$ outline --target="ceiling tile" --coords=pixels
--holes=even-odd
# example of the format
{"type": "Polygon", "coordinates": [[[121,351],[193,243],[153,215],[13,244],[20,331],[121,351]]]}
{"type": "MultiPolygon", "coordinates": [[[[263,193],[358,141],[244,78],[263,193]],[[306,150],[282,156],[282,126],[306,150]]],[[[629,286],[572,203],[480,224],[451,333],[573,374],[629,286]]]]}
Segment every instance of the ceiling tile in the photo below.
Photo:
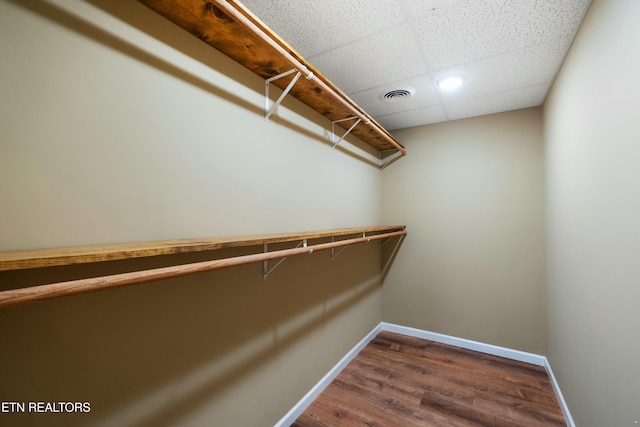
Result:
{"type": "Polygon", "coordinates": [[[377,121],[388,130],[392,130],[446,121],[448,118],[441,105],[434,105],[429,107],[425,107],[414,110],[374,117],[376,121],[377,121]]]}
{"type": "Polygon", "coordinates": [[[507,29],[515,44],[519,46],[547,42],[554,39],[573,37],[580,24],[589,2],[582,0],[513,0],[505,2],[496,18],[498,28],[507,29]]]}
{"type": "Polygon", "coordinates": [[[404,79],[425,73],[426,69],[422,61],[417,45],[413,41],[410,28],[404,25],[383,31],[315,57],[311,58],[311,63],[345,92],[350,93],[404,79]]]}
{"type": "Polygon", "coordinates": [[[581,21],[585,11],[585,0],[510,0],[474,0],[443,2],[444,6],[428,8],[417,0],[407,0],[416,17],[415,23],[420,40],[424,47],[424,54],[430,70],[436,70],[531,45],[548,42],[558,38],[566,39],[573,36],[581,21]]]}
{"type": "Polygon", "coordinates": [[[423,47],[425,60],[430,70],[436,70],[457,64],[469,62],[485,56],[493,55],[501,50],[496,45],[496,38],[500,36],[500,32],[492,24],[498,11],[496,5],[491,2],[483,0],[456,2],[446,7],[433,8],[415,20],[417,34],[423,47]]]}
{"type": "Polygon", "coordinates": [[[437,9],[441,9],[450,7],[455,6],[462,3],[468,3],[470,0],[406,0],[405,2],[410,10],[411,16],[418,17],[431,13],[437,9]]]}
{"type": "Polygon", "coordinates": [[[529,107],[542,105],[546,97],[548,90],[548,84],[542,84],[526,88],[521,88],[509,91],[494,93],[474,98],[461,100],[445,103],[444,107],[448,117],[452,120],[500,112],[520,109],[529,107]]]}
{"type": "Polygon", "coordinates": [[[528,87],[544,83],[551,84],[565,55],[569,41],[563,40],[523,48],[519,50],[496,55],[460,66],[447,68],[433,74],[434,80],[450,74],[464,74],[468,80],[460,90],[452,92],[441,92],[440,95],[445,103],[449,100],[473,98],[496,92],[503,92],[521,87],[528,87]]]}
{"type": "Polygon", "coordinates": [[[381,114],[390,114],[414,109],[438,103],[439,101],[433,85],[428,75],[404,80],[354,93],[348,94],[351,99],[373,116],[381,114]],[[389,91],[399,89],[409,87],[415,89],[415,93],[412,97],[395,102],[391,102],[383,100],[382,96],[389,91]]]}
{"type": "Polygon", "coordinates": [[[405,20],[405,16],[400,12],[400,0],[387,0],[383,1],[357,0],[346,1],[342,0],[287,0],[275,1],[253,0],[243,0],[243,4],[247,7],[279,35],[283,36],[286,41],[303,56],[309,58],[329,50],[398,24],[405,20]]]}

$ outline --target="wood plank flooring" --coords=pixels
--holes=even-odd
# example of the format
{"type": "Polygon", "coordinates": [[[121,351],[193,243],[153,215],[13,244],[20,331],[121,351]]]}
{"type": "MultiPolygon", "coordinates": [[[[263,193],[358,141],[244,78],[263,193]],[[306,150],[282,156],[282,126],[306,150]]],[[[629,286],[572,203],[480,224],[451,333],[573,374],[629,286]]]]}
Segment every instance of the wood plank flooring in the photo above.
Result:
{"type": "Polygon", "coordinates": [[[498,427],[525,426],[529,427],[548,426],[567,426],[545,368],[538,366],[425,340],[383,331],[362,350],[292,425],[296,427],[343,426],[378,426],[382,427],[401,426],[494,426],[498,427]]]}

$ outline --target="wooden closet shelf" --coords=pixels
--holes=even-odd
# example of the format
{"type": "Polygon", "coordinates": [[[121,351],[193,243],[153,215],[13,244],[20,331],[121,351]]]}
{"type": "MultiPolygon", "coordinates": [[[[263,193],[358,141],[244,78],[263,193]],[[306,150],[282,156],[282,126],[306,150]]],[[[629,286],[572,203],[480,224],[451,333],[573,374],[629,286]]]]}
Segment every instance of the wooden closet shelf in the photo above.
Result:
{"type": "Polygon", "coordinates": [[[137,249],[131,247],[132,244],[99,246],[53,250],[10,252],[0,253],[0,265],[14,265],[21,260],[23,264],[31,267],[57,265],[78,262],[90,262],[98,260],[131,258],[137,256],[150,256],[150,254],[175,253],[226,247],[252,246],[264,244],[263,252],[205,261],[88,278],[8,290],[0,292],[0,308],[35,301],[131,285],[146,282],[184,276],[236,266],[259,262],[264,262],[264,279],[279,263],[268,271],[268,261],[296,255],[309,254],[319,251],[377,240],[400,237],[396,249],[407,232],[402,225],[392,227],[373,227],[302,233],[281,234],[235,238],[201,240],[194,244],[194,240],[172,241],[133,244],[137,249]],[[301,243],[294,248],[268,251],[268,243],[292,241],[300,239],[301,243]],[[307,240],[328,238],[337,236],[349,236],[341,239],[307,245],[307,240]],[[50,263],[57,258],[57,264],[50,263]],[[47,252],[50,256],[41,256],[47,252]]]}
{"type": "MultiPolygon", "coordinates": [[[[380,151],[397,150],[403,155],[407,154],[405,148],[397,142],[393,136],[358,106],[257,17],[239,2],[234,0],[217,0],[204,2],[200,0],[138,0],[152,9],[265,79],[271,78],[295,69],[303,73],[289,93],[316,111],[333,121],[341,120],[356,116],[362,120],[350,133],[380,151]]],[[[292,77],[277,79],[271,83],[283,89],[288,85],[292,77]]],[[[336,124],[346,130],[352,125],[353,120],[336,124]]]]}
{"type": "Polygon", "coordinates": [[[73,247],[0,252],[0,271],[24,269],[116,260],[193,252],[208,251],[229,248],[261,245],[282,242],[317,239],[362,234],[377,234],[404,230],[405,226],[376,226],[372,227],[353,228],[319,231],[256,235],[248,236],[203,238],[130,243],[73,247]]]}

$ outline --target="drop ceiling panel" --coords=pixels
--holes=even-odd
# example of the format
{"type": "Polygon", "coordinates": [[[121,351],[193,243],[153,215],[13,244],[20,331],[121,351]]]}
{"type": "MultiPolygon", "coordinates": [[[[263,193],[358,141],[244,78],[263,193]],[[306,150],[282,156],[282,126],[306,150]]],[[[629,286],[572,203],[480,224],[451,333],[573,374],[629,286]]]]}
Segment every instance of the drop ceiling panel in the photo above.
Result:
{"type": "Polygon", "coordinates": [[[494,6],[483,1],[474,1],[472,2],[462,2],[446,7],[432,9],[426,14],[415,19],[416,32],[424,51],[425,59],[430,70],[436,70],[457,64],[464,63],[495,54],[503,50],[503,46],[509,37],[508,33],[502,33],[492,25],[496,12],[494,6]]]}
{"type": "Polygon", "coordinates": [[[527,87],[544,83],[552,84],[559,66],[565,55],[564,43],[552,43],[531,46],[511,52],[499,54],[461,65],[443,69],[433,74],[435,80],[451,74],[461,74],[468,78],[463,91],[441,92],[440,96],[444,103],[452,100],[473,98],[494,93],[500,93],[518,88],[527,87]]]}
{"type": "Polygon", "coordinates": [[[427,75],[417,77],[412,78],[373,88],[350,94],[351,99],[360,105],[369,105],[367,112],[373,116],[377,116],[411,110],[440,103],[431,80],[427,75]],[[392,90],[407,87],[415,89],[416,91],[415,95],[406,100],[402,99],[396,102],[390,101],[383,101],[382,96],[392,90]]]}
{"type": "Polygon", "coordinates": [[[592,0],[310,0],[243,0],[244,4],[279,34],[343,91],[388,129],[394,129],[542,105],[587,10],[592,0]],[[464,72],[468,82],[455,92],[445,92],[434,85],[439,78],[454,72],[464,72]],[[396,103],[385,102],[380,97],[381,92],[405,86],[415,87],[415,96],[396,103]]]}
{"type": "Polygon", "coordinates": [[[454,120],[476,116],[526,108],[536,105],[541,105],[545,98],[549,87],[545,84],[541,84],[530,87],[520,88],[503,92],[491,93],[483,96],[446,103],[444,108],[449,119],[454,120]],[[481,110],[481,114],[477,113],[481,110]]]}
{"type": "Polygon", "coordinates": [[[441,7],[428,8],[420,1],[410,1],[410,9],[415,15],[416,30],[424,51],[430,70],[436,70],[456,64],[472,61],[499,53],[515,51],[524,47],[559,39],[565,39],[574,35],[582,18],[583,0],[509,0],[476,0],[474,1],[457,1],[441,7]]]}
{"type": "Polygon", "coordinates": [[[441,105],[433,105],[433,106],[421,108],[403,112],[390,114],[378,117],[377,121],[388,130],[392,130],[442,122],[449,119],[441,105]]]}
{"type": "Polygon", "coordinates": [[[331,80],[348,94],[370,88],[374,81],[376,86],[404,79],[426,73],[426,69],[422,60],[418,46],[413,39],[410,28],[406,25],[402,25],[393,28],[378,32],[367,37],[331,50],[320,55],[311,57],[310,61],[331,80]],[[402,44],[397,42],[403,40],[402,44]]]}
{"type": "Polygon", "coordinates": [[[402,0],[373,1],[367,0],[353,0],[349,1],[339,0],[295,0],[261,1],[242,1],[246,6],[277,33],[282,36],[286,34],[285,40],[307,59],[329,50],[339,47],[377,32],[381,29],[392,27],[404,21],[404,14],[397,14],[402,0]]]}

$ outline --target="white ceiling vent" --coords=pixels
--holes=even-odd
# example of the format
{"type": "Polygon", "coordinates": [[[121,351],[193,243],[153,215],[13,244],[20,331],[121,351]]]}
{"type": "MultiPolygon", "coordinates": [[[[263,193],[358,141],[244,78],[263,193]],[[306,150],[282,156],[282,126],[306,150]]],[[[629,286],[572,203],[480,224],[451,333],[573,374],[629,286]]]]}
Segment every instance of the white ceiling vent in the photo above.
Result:
{"type": "Polygon", "coordinates": [[[407,86],[388,91],[381,95],[383,101],[396,103],[405,100],[411,97],[415,94],[415,88],[407,86]]]}

